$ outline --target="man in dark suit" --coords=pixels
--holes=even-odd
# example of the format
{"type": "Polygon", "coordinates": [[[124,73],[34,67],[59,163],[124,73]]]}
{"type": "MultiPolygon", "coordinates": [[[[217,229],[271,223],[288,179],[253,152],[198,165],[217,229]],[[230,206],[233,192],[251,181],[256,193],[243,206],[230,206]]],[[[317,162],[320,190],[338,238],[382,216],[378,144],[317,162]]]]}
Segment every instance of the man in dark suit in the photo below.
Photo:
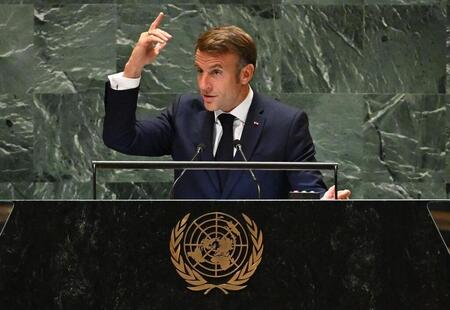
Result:
{"type": "MultiPolygon", "coordinates": [[[[105,101],[105,116],[103,137],[106,145],[120,152],[135,155],[158,156],[171,154],[174,160],[190,160],[200,145],[203,150],[198,160],[243,160],[240,154],[233,146],[233,140],[239,139],[247,159],[253,161],[314,161],[315,150],[308,128],[308,120],[305,113],[254,92],[250,86],[256,65],[256,47],[251,37],[240,28],[233,26],[212,28],[197,39],[195,59],[199,95],[180,95],[168,109],[155,119],[140,121],[135,120],[139,81],[143,67],[153,62],[173,36],[158,28],[164,16],[161,12],[147,32],[142,33],[125,67],[124,72],[109,77],[110,81],[106,86],[105,101]]],[[[247,171],[188,171],[175,187],[175,197],[191,199],[244,199],[257,197],[256,187],[247,171]]],[[[256,177],[261,187],[261,197],[270,199],[287,198],[290,190],[304,190],[320,192],[326,198],[334,198],[334,187],[327,191],[320,172],[255,171],[256,177]]],[[[350,197],[350,191],[339,191],[340,200],[350,197]]]]}

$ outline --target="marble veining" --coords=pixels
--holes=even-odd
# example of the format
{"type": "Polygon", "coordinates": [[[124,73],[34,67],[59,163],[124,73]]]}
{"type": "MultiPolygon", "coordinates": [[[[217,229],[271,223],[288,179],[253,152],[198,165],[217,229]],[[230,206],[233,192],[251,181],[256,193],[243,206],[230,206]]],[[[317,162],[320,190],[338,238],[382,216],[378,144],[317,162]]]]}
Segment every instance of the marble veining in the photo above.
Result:
{"type": "Polygon", "coordinates": [[[364,91],[372,93],[380,92],[387,93],[395,92],[420,93],[445,93],[445,37],[446,13],[444,9],[438,6],[366,6],[365,11],[364,65],[366,69],[365,76],[366,81],[364,91]]]}
{"type": "MultiPolygon", "coordinates": [[[[101,138],[103,107],[103,88],[107,75],[122,69],[136,40],[160,10],[168,14],[162,26],[175,36],[154,66],[147,67],[143,75],[137,118],[154,117],[171,103],[178,93],[197,92],[193,45],[199,33],[214,25],[235,24],[243,27],[256,39],[259,55],[253,88],[306,111],[310,118],[310,128],[316,143],[317,159],[339,161],[341,186],[353,188],[354,198],[442,198],[450,195],[450,119],[448,98],[445,94],[448,83],[448,38],[449,20],[446,1],[434,0],[318,0],[232,0],[149,1],[77,0],[0,0],[0,199],[25,198],[90,198],[90,160],[137,160],[150,158],[121,155],[104,147],[101,138]]],[[[132,198],[164,197],[173,174],[168,171],[102,171],[99,176],[99,198],[132,198]]]]}
{"type": "Polygon", "coordinates": [[[382,181],[387,186],[401,186],[404,190],[405,198],[423,198],[433,192],[444,196],[445,187],[439,185],[443,183],[446,163],[446,146],[447,140],[445,134],[437,135],[446,125],[447,114],[444,96],[437,95],[433,96],[396,94],[398,95],[365,95],[365,101],[367,113],[364,126],[364,135],[366,142],[364,151],[367,155],[365,156],[366,164],[373,168],[365,170],[364,178],[368,181],[382,181]]]}
{"type": "MultiPolygon", "coordinates": [[[[115,63],[116,52],[114,47],[116,23],[116,6],[112,4],[63,4],[58,6],[39,5],[35,7],[35,40],[40,62],[43,66],[40,70],[55,72],[55,77],[65,85],[64,89],[77,92],[96,88],[103,89],[105,76],[112,73],[116,70],[115,63]]],[[[50,86],[45,84],[52,81],[45,80],[46,74],[39,86],[46,91],[50,86]]]]}
{"type": "Polygon", "coordinates": [[[31,107],[31,99],[29,95],[25,95],[22,97],[15,97],[7,93],[5,94],[0,94],[0,131],[1,135],[0,144],[0,182],[8,182],[15,179],[19,179],[30,182],[34,181],[33,176],[30,172],[33,166],[33,143],[34,137],[31,107]]]}
{"type": "Polygon", "coordinates": [[[354,92],[362,89],[365,74],[362,67],[358,67],[359,59],[363,57],[363,6],[312,6],[286,5],[282,7],[283,12],[279,24],[278,39],[282,45],[282,92],[330,93],[343,92],[354,92]]]}

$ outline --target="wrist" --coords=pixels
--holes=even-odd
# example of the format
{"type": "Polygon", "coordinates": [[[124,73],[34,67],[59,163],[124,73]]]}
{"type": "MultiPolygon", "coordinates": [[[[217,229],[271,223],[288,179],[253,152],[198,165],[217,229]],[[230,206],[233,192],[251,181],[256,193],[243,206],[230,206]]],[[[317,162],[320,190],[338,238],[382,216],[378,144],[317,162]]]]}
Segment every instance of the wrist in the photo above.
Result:
{"type": "Polygon", "coordinates": [[[142,69],[144,68],[137,66],[133,65],[129,60],[125,66],[123,74],[124,77],[129,78],[137,78],[141,77],[142,69]]]}

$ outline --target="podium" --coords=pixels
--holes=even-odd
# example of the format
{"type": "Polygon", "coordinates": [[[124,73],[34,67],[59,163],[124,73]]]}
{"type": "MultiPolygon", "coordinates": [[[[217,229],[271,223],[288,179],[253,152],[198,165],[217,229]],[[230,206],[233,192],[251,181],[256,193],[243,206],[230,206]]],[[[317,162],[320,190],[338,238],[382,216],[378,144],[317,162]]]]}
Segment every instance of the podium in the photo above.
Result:
{"type": "Polygon", "coordinates": [[[449,201],[404,200],[400,201],[303,201],[299,200],[247,201],[140,201],[12,201],[13,210],[0,237],[0,309],[282,309],[450,309],[450,256],[429,212],[431,206],[449,206],[449,201]]]}

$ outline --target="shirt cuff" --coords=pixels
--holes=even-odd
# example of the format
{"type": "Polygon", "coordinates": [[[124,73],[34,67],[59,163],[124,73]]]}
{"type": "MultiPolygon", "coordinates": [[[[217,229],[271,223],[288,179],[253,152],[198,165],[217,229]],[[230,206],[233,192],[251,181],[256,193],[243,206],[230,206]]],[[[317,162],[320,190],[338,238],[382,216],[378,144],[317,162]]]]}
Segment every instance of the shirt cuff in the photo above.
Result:
{"type": "Polygon", "coordinates": [[[107,76],[110,82],[111,88],[115,90],[126,90],[136,88],[139,86],[141,77],[137,78],[128,78],[123,76],[123,72],[118,73],[107,76]]]}

